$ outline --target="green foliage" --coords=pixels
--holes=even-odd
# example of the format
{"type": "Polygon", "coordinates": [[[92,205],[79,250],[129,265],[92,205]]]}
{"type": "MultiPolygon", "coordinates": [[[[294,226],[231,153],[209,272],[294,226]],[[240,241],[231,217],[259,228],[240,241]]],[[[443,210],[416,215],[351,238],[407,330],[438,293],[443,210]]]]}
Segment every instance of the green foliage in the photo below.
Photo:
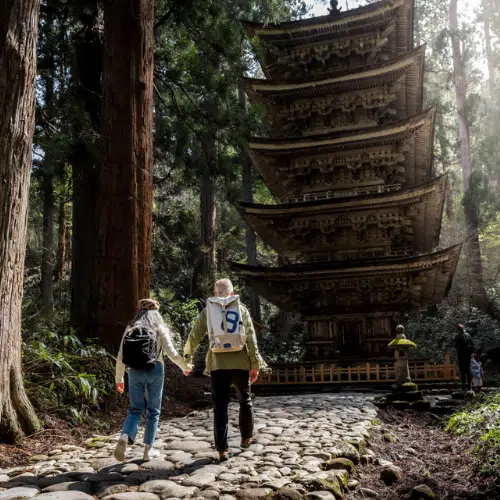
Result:
{"type": "Polygon", "coordinates": [[[259,341],[259,348],[263,357],[267,363],[287,363],[300,361],[305,351],[305,332],[303,323],[299,322],[294,322],[289,340],[283,340],[279,334],[280,330],[280,314],[277,308],[268,303],[263,303],[266,321],[263,329],[257,333],[259,341]]]}
{"type": "Polygon", "coordinates": [[[474,444],[473,451],[480,473],[485,476],[499,475],[500,471],[500,392],[495,393],[481,398],[476,398],[464,411],[454,414],[448,421],[446,430],[458,436],[464,436],[470,438],[474,444]]]}
{"type": "Polygon", "coordinates": [[[37,321],[37,326],[35,331],[24,331],[22,348],[25,377],[25,388],[41,417],[53,414],[66,418],[75,423],[82,420],[93,410],[100,408],[114,391],[114,358],[103,349],[91,341],[82,342],[67,325],[67,319],[64,314],[57,314],[48,322],[37,321]]]}
{"type": "Polygon", "coordinates": [[[162,312],[164,315],[167,323],[171,328],[173,342],[177,349],[181,349],[183,341],[190,329],[194,323],[199,312],[200,305],[198,300],[176,295],[171,289],[158,289],[154,295],[162,306],[162,312]]]}
{"type": "Polygon", "coordinates": [[[445,302],[438,309],[435,315],[420,315],[407,318],[406,335],[418,345],[414,352],[416,356],[435,361],[442,361],[446,353],[455,354],[454,339],[457,324],[463,324],[474,340],[476,350],[480,353],[485,353],[497,356],[496,352],[500,347],[500,324],[498,320],[474,308],[470,309],[466,307],[454,307],[449,302],[445,302]]]}

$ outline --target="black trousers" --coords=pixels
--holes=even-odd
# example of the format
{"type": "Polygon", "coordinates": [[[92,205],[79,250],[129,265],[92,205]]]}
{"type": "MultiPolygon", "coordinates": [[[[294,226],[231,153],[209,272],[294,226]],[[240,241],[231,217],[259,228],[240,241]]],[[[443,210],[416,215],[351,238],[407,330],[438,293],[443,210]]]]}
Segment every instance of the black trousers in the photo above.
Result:
{"type": "Polygon", "coordinates": [[[251,398],[251,391],[249,371],[233,369],[235,370],[215,370],[210,373],[212,394],[214,410],[214,432],[215,446],[218,451],[224,451],[228,450],[228,408],[231,384],[235,387],[240,407],[239,416],[239,427],[242,440],[250,438],[253,434],[254,426],[254,421],[253,408],[251,398]]]}
{"type": "Polygon", "coordinates": [[[462,389],[465,389],[466,385],[466,378],[467,380],[467,387],[469,391],[471,389],[472,379],[470,368],[471,358],[468,354],[467,356],[459,356],[458,361],[459,369],[461,377],[462,389]]]}

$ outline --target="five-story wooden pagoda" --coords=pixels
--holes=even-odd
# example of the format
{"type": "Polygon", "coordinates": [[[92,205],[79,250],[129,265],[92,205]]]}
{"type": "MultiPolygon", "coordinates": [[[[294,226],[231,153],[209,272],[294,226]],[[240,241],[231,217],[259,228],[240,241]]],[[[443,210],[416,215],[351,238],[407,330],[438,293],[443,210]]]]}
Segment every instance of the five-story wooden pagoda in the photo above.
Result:
{"type": "Polygon", "coordinates": [[[307,326],[307,359],[319,362],[341,360],[345,362],[390,356],[386,348],[403,313],[423,309],[441,302],[449,290],[460,252],[460,246],[437,251],[447,182],[446,175],[434,178],[432,174],[432,157],[435,108],[422,110],[424,47],[413,48],[413,0],[384,0],[346,12],[340,12],[332,1],[331,15],[267,26],[244,22],[247,33],[258,39],[261,50],[260,60],[266,79],[243,79],[247,93],[254,104],[260,106],[270,125],[268,138],[253,138],[249,145],[251,161],[277,200],[275,205],[240,204],[241,213],[248,223],[286,262],[282,267],[269,268],[232,264],[234,270],[258,293],[286,311],[300,312],[307,326]]]}

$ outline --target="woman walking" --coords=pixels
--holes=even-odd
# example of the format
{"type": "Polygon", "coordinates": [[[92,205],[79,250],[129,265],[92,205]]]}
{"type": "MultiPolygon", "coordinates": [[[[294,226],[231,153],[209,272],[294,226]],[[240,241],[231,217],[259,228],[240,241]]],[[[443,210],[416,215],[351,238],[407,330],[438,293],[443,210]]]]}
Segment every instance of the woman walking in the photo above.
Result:
{"type": "Polygon", "coordinates": [[[134,319],[127,327],[123,336],[116,362],[116,386],[118,392],[124,393],[124,384],[123,380],[125,369],[128,368],[130,408],[114,453],[116,460],[125,461],[127,443],[135,441],[141,417],[146,409],[146,421],[144,441],[144,461],[150,460],[152,449],[156,434],[160,415],[164,378],[163,352],[187,375],[192,369],[192,365],[188,364],[177,352],[172,342],[169,330],[165,324],[159,310],[159,303],[152,299],[142,299],[138,305],[139,309],[134,319]]]}

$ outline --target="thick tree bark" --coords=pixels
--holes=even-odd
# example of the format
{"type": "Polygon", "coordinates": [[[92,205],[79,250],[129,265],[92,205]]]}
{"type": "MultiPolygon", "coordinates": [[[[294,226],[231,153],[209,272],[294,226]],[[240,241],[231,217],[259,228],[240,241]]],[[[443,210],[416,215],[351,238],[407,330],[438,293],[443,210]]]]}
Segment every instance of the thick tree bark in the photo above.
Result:
{"type": "MultiPolygon", "coordinates": [[[[248,156],[247,148],[245,143],[245,147],[242,147],[240,153],[240,163],[243,168],[242,176],[243,186],[243,198],[245,202],[253,202],[252,176],[251,165],[248,156]]],[[[257,253],[256,234],[248,224],[246,224],[246,239],[247,261],[249,265],[257,265],[257,253]]],[[[250,309],[252,317],[257,322],[261,323],[261,314],[260,297],[252,288],[250,291],[250,309]]],[[[239,104],[242,118],[246,123],[247,111],[245,89],[240,85],[238,90],[239,92],[239,104]]]]}
{"type": "MultiPolygon", "coordinates": [[[[45,154],[42,166],[43,202],[43,235],[41,269],[41,310],[43,315],[49,315],[53,312],[54,304],[54,289],[53,285],[54,263],[54,158],[50,148],[45,154]]],[[[47,52],[44,56],[44,69],[42,77],[45,89],[44,107],[46,116],[50,121],[54,116],[54,85],[55,63],[53,50],[54,24],[54,16],[52,8],[48,10],[44,26],[47,52]]]]}
{"type": "Polygon", "coordinates": [[[97,243],[94,267],[93,301],[96,305],[95,321],[97,337],[113,352],[117,352],[125,324],[133,317],[139,299],[149,296],[152,222],[152,162],[154,7],[153,0],[111,0],[104,3],[104,49],[102,90],[101,161],[99,175],[99,210],[97,216],[97,243]]]}
{"type": "Polygon", "coordinates": [[[25,433],[35,432],[39,427],[39,422],[24,390],[21,366],[21,310],[23,290],[23,276],[26,245],[27,211],[35,111],[36,44],[39,0],[9,0],[0,3],[0,110],[0,212],[0,442],[13,442],[25,433]]]}
{"type": "Polygon", "coordinates": [[[488,69],[488,75],[489,97],[490,101],[493,101],[495,98],[495,77],[494,62],[491,39],[490,28],[490,18],[488,14],[484,8],[483,13],[483,19],[484,27],[485,43],[486,53],[488,69]]]}
{"type": "Polygon", "coordinates": [[[58,240],[56,262],[54,270],[54,280],[59,281],[63,276],[66,264],[67,256],[67,204],[64,194],[59,201],[58,226],[58,240]]]}
{"type": "Polygon", "coordinates": [[[51,155],[47,154],[44,160],[43,185],[43,236],[42,251],[41,274],[41,310],[43,315],[49,315],[53,312],[54,306],[54,288],[53,284],[54,262],[54,182],[52,165],[44,165],[51,161],[51,155]]]}
{"type": "Polygon", "coordinates": [[[96,1],[93,7],[84,11],[80,21],[86,28],[74,42],[75,54],[72,65],[72,79],[71,86],[78,117],[86,117],[89,121],[79,120],[74,123],[73,135],[76,139],[71,155],[73,193],[72,198],[71,307],[71,322],[78,334],[82,336],[92,336],[95,329],[95,308],[91,300],[93,281],[92,282],[96,235],[96,215],[98,208],[97,192],[99,168],[95,136],[100,133],[100,119],[102,60],[102,46],[99,8],[96,1]]]}
{"type": "Polygon", "coordinates": [[[203,135],[201,141],[200,160],[202,167],[200,191],[200,245],[199,260],[195,274],[195,296],[203,298],[213,294],[213,287],[215,282],[216,272],[216,217],[217,213],[216,198],[216,181],[217,149],[216,136],[212,133],[208,132],[203,135]]]}
{"type": "Polygon", "coordinates": [[[451,0],[449,13],[450,19],[452,50],[454,69],[454,79],[460,143],[460,152],[464,189],[464,212],[466,228],[466,254],[470,277],[471,300],[473,305],[484,312],[487,307],[487,299],[484,281],[481,252],[479,241],[478,219],[476,202],[471,193],[472,161],[471,157],[469,128],[466,98],[466,86],[465,69],[461,51],[458,27],[457,0],[451,0]]]}
{"type": "MultiPolygon", "coordinates": [[[[483,2],[483,18],[486,54],[488,69],[488,85],[489,91],[488,102],[489,106],[490,132],[493,136],[497,135],[500,128],[497,121],[498,111],[498,97],[496,94],[495,67],[495,62],[493,53],[490,29],[490,11],[492,7],[487,2],[483,2]]],[[[497,164],[496,167],[490,175],[491,185],[496,187],[497,194],[500,195],[500,171],[497,164]]],[[[494,148],[496,159],[500,159],[500,144],[496,141],[494,148]]],[[[493,163],[495,164],[498,162],[494,160],[493,163]]]]}
{"type": "MultiPolygon", "coordinates": [[[[281,341],[285,342],[289,341],[292,335],[292,326],[293,324],[292,313],[280,310],[279,319],[279,331],[278,333],[281,341]]],[[[282,266],[285,265],[285,261],[282,257],[278,257],[278,266],[282,266]]]]}

